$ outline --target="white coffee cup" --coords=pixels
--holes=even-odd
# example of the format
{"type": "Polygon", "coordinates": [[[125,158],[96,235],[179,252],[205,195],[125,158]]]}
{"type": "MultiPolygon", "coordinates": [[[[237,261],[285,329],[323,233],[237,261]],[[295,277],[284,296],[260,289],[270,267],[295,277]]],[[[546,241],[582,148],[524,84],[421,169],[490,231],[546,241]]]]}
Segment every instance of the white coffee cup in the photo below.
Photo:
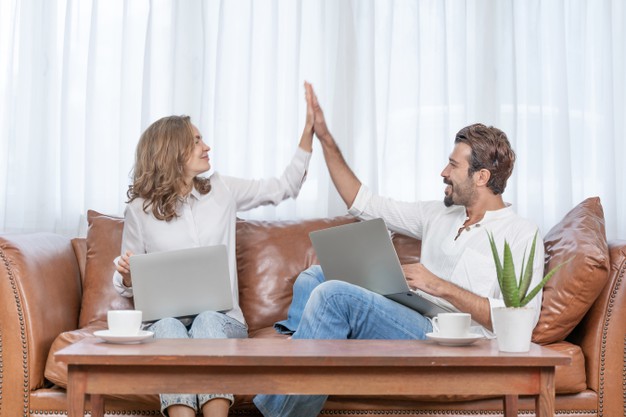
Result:
{"type": "Polygon", "coordinates": [[[467,313],[441,313],[433,318],[433,325],[438,329],[439,335],[443,337],[456,338],[466,337],[470,335],[471,315],[467,313]]]}
{"type": "Polygon", "coordinates": [[[134,336],[138,334],[140,330],[142,322],[142,311],[138,310],[110,310],[107,314],[107,320],[110,333],[119,336],[134,336]]]}

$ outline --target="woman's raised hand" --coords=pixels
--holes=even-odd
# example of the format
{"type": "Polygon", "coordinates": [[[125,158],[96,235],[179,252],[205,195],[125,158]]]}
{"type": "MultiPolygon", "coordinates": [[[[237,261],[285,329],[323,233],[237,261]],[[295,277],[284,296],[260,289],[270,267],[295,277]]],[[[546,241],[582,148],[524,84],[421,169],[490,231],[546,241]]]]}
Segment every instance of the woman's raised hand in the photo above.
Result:
{"type": "Polygon", "coordinates": [[[312,99],[311,95],[312,89],[311,84],[305,81],[304,83],[305,91],[305,99],[307,104],[306,113],[306,117],[304,129],[301,138],[299,146],[306,151],[311,152],[312,150],[312,144],[314,129],[314,112],[312,104],[312,99]]]}

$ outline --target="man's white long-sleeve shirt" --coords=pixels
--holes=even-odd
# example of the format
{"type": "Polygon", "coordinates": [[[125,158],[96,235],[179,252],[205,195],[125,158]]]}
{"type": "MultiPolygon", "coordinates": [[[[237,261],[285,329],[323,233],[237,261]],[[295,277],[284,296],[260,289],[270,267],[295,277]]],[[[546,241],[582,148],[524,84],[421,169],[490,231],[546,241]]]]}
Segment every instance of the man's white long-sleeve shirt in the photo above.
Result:
{"type": "MultiPolygon", "coordinates": [[[[475,294],[488,299],[491,307],[505,306],[498,283],[495,265],[488,237],[488,232],[493,234],[501,259],[505,240],[510,244],[517,278],[522,267],[524,256],[528,259],[532,241],[538,229],[532,222],[517,215],[510,205],[500,210],[486,212],[484,218],[477,224],[466,230],[459,232],[467,217],[464,206],[445,207],[443,202],[434,201],[422,202],[401,202],[375,195],[365,186],[361,186],[349,213],[364,220],[383,218],[390,230],[422,240],[420,262],[435,275],[475,294]]],[[[544,249],[542,237],[538,233],[534,258],[531,290],[543,278],[544,266],[544,249]]],[[[527,306],[535,308],[535,323],[538,321],[542,297],[540,292],[527,306]]],[[[493,333],[481,326],[475,326],[472,331],[481,333],[488,337],[493,337],[493,333]]]]}
{"type": "MultiPolygon", "coordinates": [[[[233,306],[226,314],[245,324],[245,320],[239,304],[239,294],[236,259],[236,213],[269,204],[275,205],[288,198],[296,198],[305,179],[311,154],[299,148],[280,178],[256,180],[248,180],[224,176],[214,173],[210,178],[212,191],[203,195],[193,189],[191,193],[181,204],[178,212],[179,216],[168,222],[156,219],[149,208],[148,213],[143,210],[144,199],[138,198],[129,203],[126,208],[121,253],[128,251],[136,254],[157,252],[195,247],[223,244],[227,247],[233,306]]],[[[113,285],[120,294],[126,297],[133,297],[132,288],[124,287],[122,276],[116,271],[113,277],[113,285]]]]}

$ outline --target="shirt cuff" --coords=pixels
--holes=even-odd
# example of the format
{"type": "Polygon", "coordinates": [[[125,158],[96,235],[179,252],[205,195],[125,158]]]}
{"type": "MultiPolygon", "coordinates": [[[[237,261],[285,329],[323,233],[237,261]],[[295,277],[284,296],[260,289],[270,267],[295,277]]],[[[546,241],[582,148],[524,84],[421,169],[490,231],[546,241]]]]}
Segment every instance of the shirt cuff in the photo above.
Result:
{"type": "Polygon", "coordinates": [[[298,146],[295,153],[294,158],[296,160],[303,162],[305,165],[305,167],[308,166],[310,159],[312,155],[312,152],[310,152],[306,151],[298,146]]]}
{"type": "Polygon", "coordinates": [[[364,212],[367,205],[372,197],[372,193],[370,189],[365,185],[361,185],[358,192],[352,205],[348,211],[352,216],[359,217],[364,212]]]}
{"type": "MultiPolygon", "coordinates": [[[[113,275],[112,282],[113,280],[113,285],[116,290],[120,295],[124,297],[129,298],[133,297],[133,291],[132,287],[126,287],[123,283],[123,278],[121,274],[116,270],[113,275]]],[[[117,263],[120,258],[120,255],[113,260],[113,262],[117,267],[117,263]]]]}
{"type": "Polygon", "coordinates": [[[497,307],[505,307],[505,304],[503,299],[489,298],[488,297],[488,301],[490,305],[490,310],[492,310],[497,307]]]}

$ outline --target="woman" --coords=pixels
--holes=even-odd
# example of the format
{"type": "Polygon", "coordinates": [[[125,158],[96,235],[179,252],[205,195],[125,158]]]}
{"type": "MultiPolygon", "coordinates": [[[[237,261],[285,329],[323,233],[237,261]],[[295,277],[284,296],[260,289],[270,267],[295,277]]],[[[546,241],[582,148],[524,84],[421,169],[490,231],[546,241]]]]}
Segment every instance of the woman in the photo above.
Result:
{"type": "MultiPolygon", "coordinates": [[[[233,308],[225,313],[206,311],[192,318],[181,319],[171,318],[162,319],[148,327],[159,338],[247,338],[247,327],[239,305],[235,245],[236,213],[267,204],[277,204],[290,197],[296,198],[304,181],[312,149],[313,111],[308,105],[306,121],[297,151],[280,178],[260,180],[247,180],[213,174],[207,178],[199,176],[210,169],[209,150],[198,130],[186,116],[169,116],[154,122],[142,135],[137,146],[132,185],[129,187],[122,244],[122,255],[116,259],[116,271],[112,280],[115,287],[122,296],[132,297],[132,280],[129,268],[129,258],[135,253],[148,253],[203,246],[225,244],[228,249],[233,308]]],[[[193,416],[199,411],[205,416],[226,416],[233,401],[233,394],[161,394],[161,409],[164,415],[172,417],[193,416]]]]}

